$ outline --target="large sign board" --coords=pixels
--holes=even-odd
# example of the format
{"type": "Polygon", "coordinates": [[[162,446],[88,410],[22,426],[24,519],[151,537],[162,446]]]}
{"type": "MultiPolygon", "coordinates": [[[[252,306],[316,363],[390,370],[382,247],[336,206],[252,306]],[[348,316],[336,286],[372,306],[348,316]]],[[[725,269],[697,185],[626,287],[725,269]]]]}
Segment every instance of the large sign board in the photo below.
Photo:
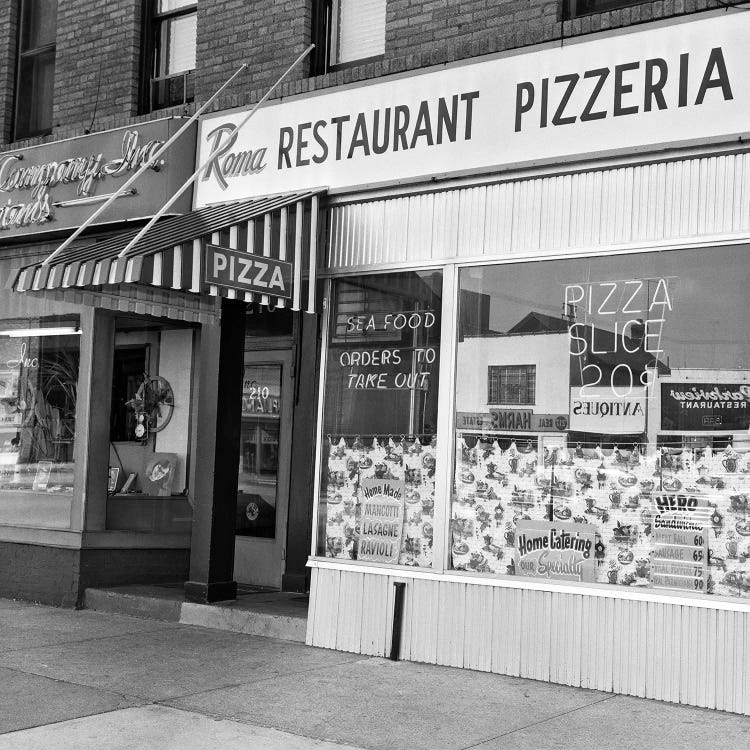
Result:
{"type": "Polygon", "coordinates": [[[722,142],[746,137],[750,128],[750,89],[745,85],[747,41],[750,31],[750,16],[746,13],[725,13],[690,21],[579,41],[569,40],[530,52],[521,51],[493,59],[432,70],[289,99],[265,106],[235,138],[230,128],[244,117],[244,109],[204,116],[199,129],[199,157],[202,164],[217,146],[219,150],[196,185],[195,206],[325,185],[333,190],[544,163],[551,163],[622,150],[627,139],[627,151],[647,150],[669,143],[689,143],[697,139],[722,142]]]}
{"type": "MultiPolygon", "coordinates": [[[[0,153],[0,242],[6,239],[34,234],[58,232],[79,227],[111,194],[121,192],[118,198],[98,220],[99,224],[150,217],[171,197],[192,172],[196,132],[193,125],[156,161],[153,157],[161,147],[184,123],[180,118],[169,118],[66,140],[0,153]],[[145,163],[153,166],[144,172],[131,189],[122,192],[122,186],[145,163]]],[[[184,196],[175,202],[170,212],[176,214],[189,211],[190,197],[184,196]]]]}

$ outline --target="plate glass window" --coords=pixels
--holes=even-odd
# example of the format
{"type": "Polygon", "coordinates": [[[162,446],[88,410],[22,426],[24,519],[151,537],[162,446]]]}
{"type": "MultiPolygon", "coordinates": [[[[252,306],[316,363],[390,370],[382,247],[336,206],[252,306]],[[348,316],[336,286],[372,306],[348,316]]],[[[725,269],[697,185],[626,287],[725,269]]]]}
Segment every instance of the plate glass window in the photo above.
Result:
{"type": "Polygon", "coordinates": [[[450,551],[452,568],[479,573],[679,591],[684,594],[744,598],[750,597],[750,343],[744,313],[750,303],[747,246],[734,246],[466,268],[460,272],[459,321],[457,346],[455,467],[450,551]],[[530,370],[535,372],[535,394],[524,393],[524,371],[528,390],[530,370]],[[502,375],[517,375],[504,393],[502,375]],[[490,372],[489,395],[483,384],[486,371],[490,372]]]}
{"type": "Polygon", "coordinates": [[[70,528],[70,506],[74,485],[74,447],[76,436],[76,414],[79,365],[78,320],[36,320],[3,320],[0,332],[0,524],[17,525],[45,528],[70,528]]]}
{"type": "Polygon", "coordinates": [[[440,351],[441,272],[412,272],[374,275],[334,282],[325,389],[323,459],[317,553],[322,556],[425,567],[432,567],[437,435],[438,379],[440,351]]]}
{"type": "Polygon", "coordinates": [[[150,20],[150,38],[147,53],[150,69],[148,110],[155,110],[192,102],[194,98],[194,84],[196,61],[197,15],[197,3],[192,0],[155,0],[152,4],[152,16],[150,20]]]}
{"type": "Polygon", "coordinates": [[[16,139],[51,133],[54,81],[57,20],[57,0],[20,0],[20,27],[19,31],[15,134],[16,139]]]}

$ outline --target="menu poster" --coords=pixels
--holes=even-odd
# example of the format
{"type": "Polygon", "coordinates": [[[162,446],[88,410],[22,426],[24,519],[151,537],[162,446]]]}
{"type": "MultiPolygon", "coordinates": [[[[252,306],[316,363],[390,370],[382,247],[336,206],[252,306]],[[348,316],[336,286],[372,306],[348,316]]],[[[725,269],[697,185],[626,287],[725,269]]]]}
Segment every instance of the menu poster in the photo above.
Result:
{"type": "Polygon", "coordinates": [[[653,522],[652,536],[654,545],[651,558],[651,583],[653,587],[703,592],[708,588],[708,565],[709,551],[708,546],[710,517],[713,510],[706,499],[678,494],[660,493],[654,497],[653,522]]]}
{"type": "Polygon", "coordinates": [[[358,559],[367,561],[398,564],[403,529],[404,509],[404,481],[375,478],[361,478],[360,488],[361,510],[358,559]]]}
{"type": "Polygon", "coordinates": [[[594,582],[596,578],[595,545],[595,531],[590,525],[567,522],[559,522],[519,520],[516,527],[514,556],[516,574],[527,577],[585,582],[594,582]]]}

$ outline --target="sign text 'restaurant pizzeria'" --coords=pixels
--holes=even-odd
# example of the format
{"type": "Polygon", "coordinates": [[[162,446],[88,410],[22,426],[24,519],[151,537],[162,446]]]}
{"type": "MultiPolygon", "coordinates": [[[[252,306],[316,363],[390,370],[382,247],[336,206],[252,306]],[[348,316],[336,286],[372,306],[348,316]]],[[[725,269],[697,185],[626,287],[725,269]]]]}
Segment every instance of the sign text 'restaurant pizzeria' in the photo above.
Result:
{"type": "Polygon", "coordinates": [[[626,127],[628,150],[701,139],[721,141],[747,135],[750,121],[750,89],[745,85],[746,43],[750,29],[749,14],[737,13],[559,46],[395,78],[279,102],[260,109],[251,126],[232,136],[231,127],[244,116],[241,110],[203,117],[199,134],[199,156],[201,164],[217,149],[196,186],[195,206],[324,185],[333,189],[569,159],[593,153],[615,152],[624,147],[623,131],[626,127]]]}

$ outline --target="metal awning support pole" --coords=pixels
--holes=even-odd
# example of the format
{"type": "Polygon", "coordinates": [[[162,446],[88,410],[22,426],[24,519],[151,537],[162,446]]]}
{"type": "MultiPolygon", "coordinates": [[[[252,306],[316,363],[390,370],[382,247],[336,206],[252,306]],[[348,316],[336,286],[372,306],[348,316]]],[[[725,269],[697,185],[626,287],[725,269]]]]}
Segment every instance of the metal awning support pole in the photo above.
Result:
{"type": "MultiPolygon", "coordinates": [[[[148,231],[161,217],[169,208],[197,179],[206,168],[221,151],[224,147],[224,143],[217,143],[216,147],[192,175],[159,210],[118,255],[118,259],[126,257],[129,253],[148,231]]],[[[315,45],[311,44],[298,57],[284,73],[269,89],[244,118],[231,130],[226,133],[226,138],[232,138],[253,116],[272,93],[302,60],[314,49],[315,45]]]]}
{"type": "Polygon", "coordinates": [[[171,146],[206,109],[232,82],[236,77],[248,67],[248,63],[244,63],[181,127],[156,153],[151,161],[142,165],[125,183],[120,189],[116,191],[91,215],[86,219],[80,227],[43,261],[43,265],[49,265],[52,260],[63,251],[87,228],[126,190],[148,169],[152,166],[155,160],[161,157],[171,146]]]}

